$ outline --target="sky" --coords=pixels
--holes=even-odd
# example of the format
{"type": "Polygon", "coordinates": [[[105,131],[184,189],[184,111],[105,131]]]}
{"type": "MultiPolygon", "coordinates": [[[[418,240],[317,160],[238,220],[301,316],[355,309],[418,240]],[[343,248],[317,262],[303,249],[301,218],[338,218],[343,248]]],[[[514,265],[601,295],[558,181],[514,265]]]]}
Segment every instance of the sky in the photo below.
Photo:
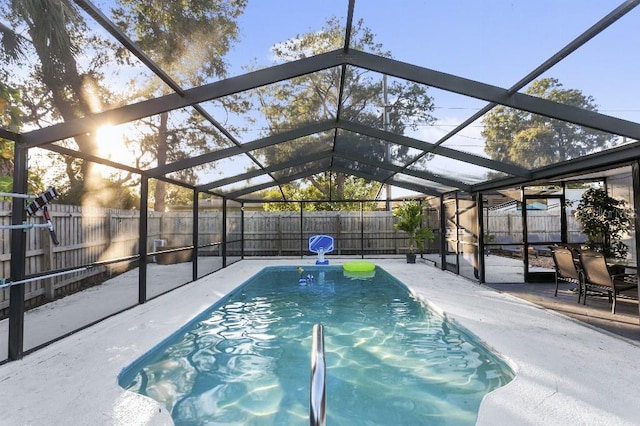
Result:
{"type": "MultiPolygon", "coordinates": [[[[517,1],[493,0],[480,2],[471,0],[399,1],[393,3],[374,0],[356,0],[353,21],[360,19],[373,31],[384,50],[389,50],[395,59],[505,88],[509,88],[619,5],[620,1],[586,0],[567,0],[517,1]]],[[[592,97],[602,113],[633,121],[640,121],[640,87],[637,83],[636,73],[639,63],[636,47],[640,33],[640,10],[634,10],[541,76],[558,78],[565,88],[579,89],[592,97]]],[[[312,1],[276,0],[251,2],[240,19],[241,41],[229,56],[232,74],[243,72],[234,66],[252,61],[264,66],[273,65],[270,47],[295,35],[319,30],[328,18],[336,16],[345,21],[347,0],[312,1]]],[[[431,88],[430,92],[434,98],[436,122],[410,135],[433,143],[485,105],[485,102],[431,88]]],[[[469,127],[448,142],[447,146],[485,156],[480,123],[469,127]]],[[[441,165],[442,169],[454,166],[450,163],[441,165]]]]}
{"type": "MultiPolygon", "coordinates": [[[[372,31],[384,50],[389,50],[394,59],[490,84],[508,88],[620,4],[621,0],[401,0],[393,2],[374,0],[355,0],[354,21],[362,20],[372,31]]],[[[637,48],[640,31],[640,7],[638,7],[542,76],[558,78],[566,87],[582,90],[584,94],[591,95],[602,113],[640,123],[640,88],[636,77],[640,61],[637,48]]],[[[240,39],[228,55],[229,77],[245,73],[247,64],[261,68],[273,65],[272,47],[300,34],[321,30],[328,18],[336,17],[345,22],[348,0],[250,0],[243,14],[239,17],[240,39]]],[[[424,126],[412,135],[433,143],[483,106],[485,102],[431,88],[429,93],[434,97],[436,122],[431,126],[424,126]]],[[[447,142],[448,146],[485,156],[480,125],[472,125],[447,142]]],[[[243,141],[255,139],[263,126],[258,125],[246,135],[238,136],[243,141]]],[[[106,10],[113,0],[95,0],[96,4],[106,10]]],[[[126,70],[112,82],[126,82],[126,70]]],[[[229,117],[215,116],[223,123],[229,117]]],[[[237,160],[235,167],[244,168],[237,160]]]]}
{"type": "MultiPolygon", "coordinates": [[[[372,30],[383,49],[390,51],[395,59],[505,88],[509,87],[620,4],[622,0],[400,0],[393,3],[379,0],[355,0],[354,21],[361,20],[372,30]]],[[[557,77],[567,87],[579,89],[594,97],[603,113],[640,122],[640,85],[636,84],[640,58],[636,51],[640,34],[640,6],[543,75],[557,77]]],[[[239,17],[240,39],[227,56],[230,77],[244,73],[248,64],[256,64],[263,67],[273,65],[271,47],[297,35],[321,30],[327,19],[335,16],[345,22],[348,0],[249,0],[243,14],[239,17]]],[[[482,102],[458,96],[448,97],[438,92],[437,107],[447,111],[443,118],[469,116],[468,109],[478,109],[482,102]]],[[[93,0],[109,16],[108,7],[114,5],[114,0],[93,0]]]]}
{"type": "MultiPolygon", "coordinates": [[[[376,38],[396,59],[444,72],[507,88],[517,81],[619,5],[621,1],[603,0],[492,0],[482,2],[471,0],[400,0],[393,3],[375,0],[356,0],[353,18],[362,20],[376,34],[376,38]]],[[[568,87],[579,89],[595,97],[605,113],[640,122],[640,88],[636,83],[636,71],[640,61],[637,52],[640,30],[640,8],[635,9],[544,75],[557,77],[568,87]],[[634,110],[634,114],[622,114],[622,110],[634,110]]],[[[240,21],[242,40],[229,57],[232,72],[237,72],[236,63],[248,63],[251,57],[264,64],[270,64],[270,46],[297,34],[320,30],[327,17],[336,16],[345,19],[347,0],[310,1],[272,0],[270,1],[250,1],[240,21]]],[[[456,100],[453,105],[443,105],[457,108],[460,101],[456,100]]]]}

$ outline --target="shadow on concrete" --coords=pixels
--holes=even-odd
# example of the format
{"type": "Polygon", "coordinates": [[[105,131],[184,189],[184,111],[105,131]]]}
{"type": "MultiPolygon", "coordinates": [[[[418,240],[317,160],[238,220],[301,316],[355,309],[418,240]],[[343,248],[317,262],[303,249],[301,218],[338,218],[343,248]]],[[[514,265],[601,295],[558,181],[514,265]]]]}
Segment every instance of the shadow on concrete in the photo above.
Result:
{"type": "Polygon", "coordinates": [[[615,315],[611,313],[611,306],[606,295],[588,292],[586,305],[578,304],[578,296],[577,289],[574,285],[565,283],[560,284],[557,297],[554,296],[555,288],[555,283],[486,283],[487,286],[567,316],[593,327],[606,331],[633,341],[640,345],[640,320],[637,294],[629,293],[629,297],[619,296],[615,315]]]}

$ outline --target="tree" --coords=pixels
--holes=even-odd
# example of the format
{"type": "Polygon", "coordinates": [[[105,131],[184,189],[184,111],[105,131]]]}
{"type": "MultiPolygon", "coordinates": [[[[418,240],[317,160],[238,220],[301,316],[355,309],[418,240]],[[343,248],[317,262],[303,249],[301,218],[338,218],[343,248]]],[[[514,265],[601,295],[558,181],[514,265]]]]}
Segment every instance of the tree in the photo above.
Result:
{"type": "MultiPolygon", "coordinates": [[[[383,111],[385,107],[383,97],[382,76],[370,71],[347,66],[329,69],[298,77],[289,81],[260,88],[256,92],[260,102],[260,109],[268,125],[267,135],[274,134],[309,123],[335,119],[337,112],[341,73],[346,72],[340,118],[383,129],[383,111]]],[[[418,123],[432,123],[433,100],[427,93],[427,87],[415,83],[393,80],[388,87],[390,117],[387,129],[392,133],[403,134],[407,128],[415,128],[418,123]]],[[[321,30],[299,35],[273,47],[273,54],[281,61],[297,59],[325,52],[333,46],[343,45],[344,30],[338,18],[330,18],[321,30]]],[[[260,158],[268,165],[278,164],[299,155],[331,150],[333,132],[329,140],[327,135],[314,135],[278,145],[275,149],[263,150],[260,158]]],[[[390,155],[398,161],[408,160],[408,148],[383,142],[370,144],[370,139],[358,134],[343,133],[337,138],[344,142],[343,148],[365,159],[382,161],[390,155]]],[[[347,195],[346,186],[348,181],[343,174],[335,173],[330,180],[327,174],[320,174],[304,179],[300,188],[306,188],[311,185],[321,192],[323,198],[329,198],[329,188],[325,183],[332,181],[332,199],[345,199],[347,195]]],[[[382,50],[382,46],[374,41],[375,35],[359,21],[353,26],[351,36],[351,48],[370,52],[390,58],[389,53],[382,50]]],[[[290,168],[291,174],[301,171],[305,166],[290,168]]]]}
{"type": "MultiPolygon", "coordinates": [[[[9,44],[3,43],[3,55],[12,62],[18,64],[34,54],[39,60],[28,79],[18,88],[22,94],[21,101],[28,113],[22,113],[21,127],[27,124],[39,126],[44,122],[61,119],[68,121],[103,110],[107,101],[106,91],[100,86],[99,62],[89,63],[85,69],[81,69],[77,57],[83,46],[93,46],[98,57],[104,52],[103,48],[108,44],[90,35],[85,23],[73,5],[67,0],[56,0],[28,1],[12,0],[9,5],[10,9],[3,11],[15,27],[26,26],[30,42],[26,43],[24,38],[3,27],[3,41],[10,40],[9,44]]],[[[84,194],[97,187],[92,182],[91,163],[67,157],[66,162],[67,177],[73,185],[82,188],[79,192],[84,194]]],[[[75,141],[79,150],[87,154],[95,155],[97,151],[95,135],[82,134],[76,137],[75,141]]]]}
{"type": "MultiPolygon", "coordinates": [[[[21,112],[17,105],[20,99],[19,91],[8,86],[2,81],[0,81],[0,127],[14,132],[18,132],[21,119],[21,112]]],[[[0,138],[0,192],[13,192],[14,146],[15,142],[0,138]]],[[[37,167],[31,167],[28,171],[28,189],[29,193],[38,193],[44,190],[45,187],[42,181],[41,176],[37,167]]],[[[5,53],[10,57],[14,57],[19,53],[14,49],[21,44],[15,41],[7,44],[15,48],[9,47],[5,53]]],[[[4,31],[8,31],[6,27],[0,25],[0,30],[4,31]]],[[[8,38],[15,37],[9,30],[8,38]]],[[[5,82],[7,73],[3,69],[4,80],[5,82]]],[[[5,43],[7,37],[3,37],[5,43]]]]}
{"type": "MultiPolygon", "coordinates": [[[[178,83],[193,86],[200,85],[212,77],[222,77],[227,73],[224,57],[238,36],[237,19],[246,6],[247,0],[233,0],[221,1],[199,0],[155,2],[141,2],[137,0],[119,0],[119,6],[113,9],[115,22],[127,32],[135,34],[138,46],[147,53],[178,83]]],[[[205,121],[201,114],[192,109],[187,113],[173,113],[174,121],[168,112],[143,120],[151,132],[142,142],[146,150],[153,152],[157,167],[211,149],[211,141],[221,144],[223,139],[210,124],[205,121]]],[[[161,81],[151,80],[140,86],[137,95],[141,97],[167,94],[169,89],[161,81]]],[[[155,211],[164,211],[167,192],[165,182],[156,181],[153,199],[155,211]]],[[[246,108],[246,104],[229,99],[222,104],[228,109],[238,112],[246,108]]],[[[183,170],[177,174],[187,182],[195,183],[195,170],[183,170]]]]}
{"type": "MultiPolygon", "coordinates": [[[[18,98],[18,94],[16,90],[12,90],[0,80],[0,127],[13,131],[17,130],[19,119],[19,110],[14,106],[18,98]]],[[[3,180],[1,192],[11,192],[6,190],[8,184],[12,184],[13,166],[13,160],[14,154],[12,141],[0,138],[0,180],[3,180]]]]}
{"type": "MultiPolygon", "coordinates": [[[[28,38],[16,33],[5,25],[0,26],[2,45],[0,50],[5,60],[17,67],[31,67],[30,73],[6,74],[6,80],[14,79],[12,89],[20,94],[20,98],[13,96],[7,98],[15,116],[20,116],[14,123],[14,131],[27,127],[42,127],[61,120],[68,121],[108,109],[113,101],[110,92],[101,85],[103,67],[116,58],[108,54],[115,50],[108,41],[93,35],[73,4],[65,0],[22,1],[14,0],[0,10],[14,28],[26,28],[28,38]],[[94,56],[92,60],[79,60],[84,49],[94,56]]],[[[61,201],[72,203],[114,205],[131,196],[119,182],[105,180],[95,169],[94,164],[74,157],[51,154],[55,161],[65,164],[58,170],[51,171],[57,188],[62,195],[61,201]]],[[[95,134],[82,134],[73,138],[77,149],[85,154],[98,155],[98,145],[95,134]]],[[[42,171],[34,161],[29,168],[29,190],[40,191],[42,171]]],[[[69,145],[70,141],[59,142],[69,145]]]]}
{"type": "MultiPolygon", "coordinates": [[[[586,155],[596,150],[605,148],[613,143],[612,135],[566,122],[503,106],[497,106],[482,119],[484,129],[481,134],[486,140],[485,152],[495,160],[513,163],[530,168],[536,168],[586,155]]],[[[591,96],[584,95],[580,90],[566,88],[555,78],[545,78],[535,81],[524,93],[563,104],[577,107],[590,111],[597,111],[597,106],[591,96]]]]}
{"type": "MultiPolygon", "coordinates": [[[[125,97],[118,98],[100,84],[110,63],[134,63],[126,51],[90,31],[76,7],[68,0],[52,0],[30,1],[13,0],[0,9],[15,29],[26,26],[29,38],[20,37],[3,24],[0,28],[3,37],[0,51],[4,57],[18,64],[29,65],[29,58],[35,57],[39,59],[31,74],[17,89],[23,94],[22,104],[26,112],[20,125],[42,127],[60,119],[68,121],[139,99],[165,94],[168,89],[159,81],[141,85],[134,80],[131,85],[141,90],[128,92],[125,97]]],[[[177,2],[143,2],[128,0],[116,0],[112,16],[125,31],[136,35],[138,44],[173,78],[181,84],[198,85],[210,77],[224,75],[226,65],[222,59],[237,35],[236,19],[246,5],[246,0],[229,0],[214,2],[206,0],[189,0],[177,2]]],[[[167,113],[138,122],[141,127],[146,126],[147,133],[134,142],[140,147],[135,151],[137,166],[160,165],[203,152],[211,146],[211,135],[220,138],[202,116],[192,110],[167,113]],[[180,125],[172,125],[173,117],[180,125]]],[[[92,163],[62,155],[69,184],[66,196],[68,202],[101,189],[105,182],[100,173],[92,173],[92,163]]],[[[98,155],[97,134],[84,134],[74,138],[77,148],[85,154],[98,155]]],[[[159,184],[154,197],[157,209],[164,210],[165,185],[159,184]]],[[[180,172],[180,177],[194,183],[196,170],[180,172]]],[[[124,185],[132,176],[124,174],[122,178],[113,181],[113,185],[124,185]]],[[[229,99],[230,108],[240,109],[244,104],[235,104],[229,99]]]]}
{"type": "MultiPolygon", "coordinates": [[[[360,209],[360,202],[352,201],[335,203],[327,201],[321,201],[329,190],[329,184],[330,173],[324,173],[314,178],[315,185],[302,185],[298,183],[293,183],[282,185],[282,189],[287,199],[296,200],[291,202],[267,202],[264,206],[264,211],[299,211],[299,201],[310,200],[316,201],[305,202],[304,207],[306,211],[352,211],[360,209]]],[[[343,190],[342,199],[349,200],[373,200],[378,190],[379,184],[355,177],[343,175],[344,179],[342,186],[343,190]]],[[[282,196],[280,189],[272,189],[264,192],[264,199],[269,200],[281,200],[282,196]]],[[[376,203],[370,201],[363,204],[363,210],[374,210],[376,203]]]]}
{"type": "Polygon", "coordinates": [[[631,227],[631,213],[626,204],[626,200],[619,200],[609,196],[603,188],[590,188],[584,192],[575,212],[575,217],[582,226],[587,237],[586,245],[589,249],[600,250],[607,257],[624,258],[628,252],[628,247],[622,240],[631,227]]]}

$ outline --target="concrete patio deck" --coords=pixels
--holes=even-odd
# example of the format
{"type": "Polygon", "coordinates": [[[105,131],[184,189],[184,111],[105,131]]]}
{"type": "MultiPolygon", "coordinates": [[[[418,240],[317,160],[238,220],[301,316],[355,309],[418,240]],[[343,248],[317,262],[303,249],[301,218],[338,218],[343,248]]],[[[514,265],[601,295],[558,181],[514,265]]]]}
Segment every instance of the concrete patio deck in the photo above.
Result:
{"type": "Polygon", "coordinates": [[[503,292],[530,302],[579,321],[587,325],[640,343],[640,318],[638,307],[637,292],[627,293],[629,297],[619,297],[617,305],[616,314],[611,314],[611,307],[606,296],[601,294],[588,294],[586,305],[577,303],[577,291],[573,284],[561,283],[559,287],[558,295],[554,297],[555,283],[489,283],[488,286],[498,291],[503,292]]]}

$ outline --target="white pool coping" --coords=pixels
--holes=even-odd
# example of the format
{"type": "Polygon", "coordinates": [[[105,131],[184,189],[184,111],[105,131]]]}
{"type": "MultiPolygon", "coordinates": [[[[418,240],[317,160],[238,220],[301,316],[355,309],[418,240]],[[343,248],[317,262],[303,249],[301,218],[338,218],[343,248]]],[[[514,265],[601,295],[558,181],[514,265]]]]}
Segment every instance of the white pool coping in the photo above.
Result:
{"type": "MultiPolygon", "coordinates": [[[[477,425],[637,425],[640,418],[640,347],[626,340],[589,327],[569,318],[425,264],[408,265],[401,259],[374,259],[375,263],[403,282],[434,308],[472,332],[511,364],[518,375],[511,383],[486,396],[481,405],[477,425]]],[[[0,366],[0,399],[3,409],[0,415],[0,424],[21,425],[172,425],[169,413],[156,402],[118,387],[117,376],[124,368],[187,322],[265,266],[278,265],[312,265],[314,260],[271,260],[244,260],[189,285],[118,315],[52,344],[19,360],[0,366]]]]}

